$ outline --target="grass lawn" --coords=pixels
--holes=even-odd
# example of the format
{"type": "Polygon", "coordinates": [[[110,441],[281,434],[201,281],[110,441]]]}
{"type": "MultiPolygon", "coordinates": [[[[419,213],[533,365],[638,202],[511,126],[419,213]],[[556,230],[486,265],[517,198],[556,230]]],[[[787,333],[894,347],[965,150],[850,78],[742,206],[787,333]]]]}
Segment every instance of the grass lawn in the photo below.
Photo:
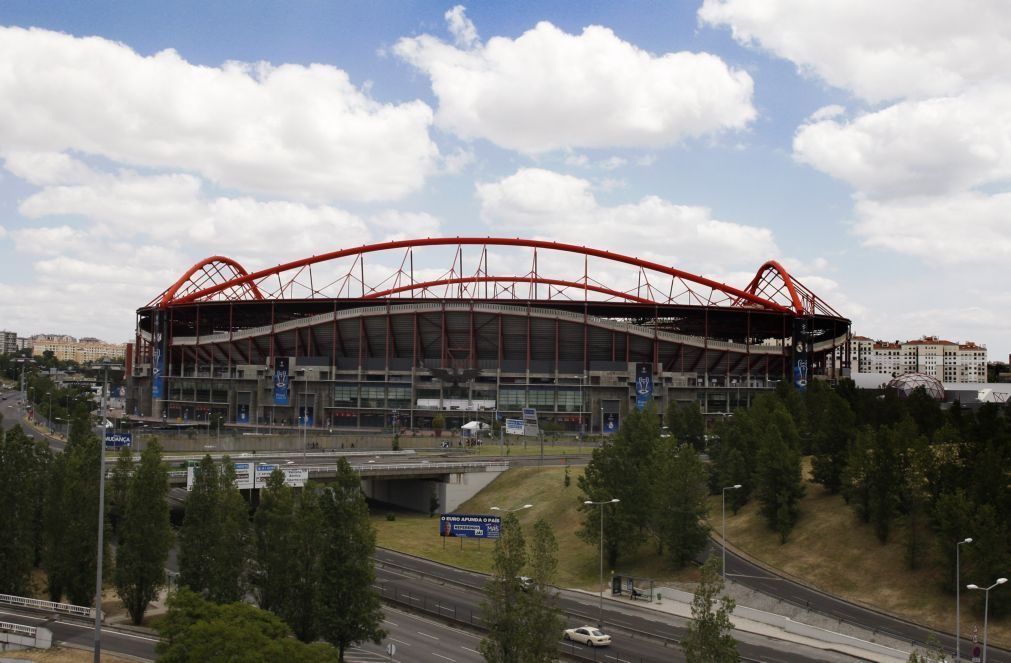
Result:
{"type": "MultiPolygon", "coordinates": [[[[576,478],[581,474],[581,468],[571,468],[571,485],[564,487],[564,469],[559,467],[527,467],[508,470],[480,493],[457,509],[457,513],[491,513],[490,506],[511,508],[528,503],[535,505],[516,514],[528,537],[532,532],[532,526],[540,517],[552,524],[559,546],[559,571],[557,581],[559,586],[598,591],[599,553],[597,546],[586,543],[575,534],[580,528],[583,515],[578,509],[581,504],[576,478]]],[[[384,513],[376,513],[371,520],[377,528],[377,545],[460,567],[487,573],[491,572],[494,543],[466,539],[444,539],[440,536],[437,517],[398,513],[395,521],[387,521],[384,513]]],[[[618,574],[653,578],[658,581],[677,583],[689,582],[698,578],[695,568],[675,571],[646,543],[636,554],[622,560],[614,572],[618,574]]],[[[611,573],[611,569],[604,568],[605,577],[611,573]]]]}
{"type": "MultiPolygon", "coordinates": [[[[906,530],[897,524],[888,544],[880,545],[871,527],[862,523],[838,495],[829,495],[821,486],[809,483],[801,505],[801,519],[786,544],[780,545],[778,535],[768,529],[753,502],[736,514],[727,513],[727,535],[731,548],[737,548],[766,565],[835,595],[950,632],[954,632],[954,595],[942,587],[943,579],[929,558],[918,571],[909,571],[905,559],[906,530]]],[[[536,519],[544,517],[553,526],[559,545],[559,586],[598,590],[598,546],[584,542],[576,534],[581,525],[580,494],[575,481],[583,469],[572,466],[570,487],[563,486],[563,467],[517,467],[506,472],[456,511],[460,513],[489,513],[492,505],[510,508],[530,502],[534,507],[517,513],[528,536],[536,519]]],[[[445,539],[439,536],[437,517],[398,513],[395,522],[387,521],[383,512],[373,515],[380,546],[486,573],[491,571],[493,544],[464,539],[445,539]]],[[[646,542],[635,555],[624,557],[613,573],[651,578],[675,586],[697,580],[695,568],[674,571],[646,542]]],[[[970,634],[977,624],[982,635],[982,616],[975,608],[975,594],[962,590],[962,634],[970,634]]],[[[989,641],[1004,647],[1011,647],[1011,617],[998,620],[990,617],[989,641]]],[[[719,534],[721,506],[719,495],[710,499],[711,526],[719,534]]],[[[613,570],[604,568],[605,578],[613,570]]],[[[975,581],[962,577],[963,584],[975,581]]]]}

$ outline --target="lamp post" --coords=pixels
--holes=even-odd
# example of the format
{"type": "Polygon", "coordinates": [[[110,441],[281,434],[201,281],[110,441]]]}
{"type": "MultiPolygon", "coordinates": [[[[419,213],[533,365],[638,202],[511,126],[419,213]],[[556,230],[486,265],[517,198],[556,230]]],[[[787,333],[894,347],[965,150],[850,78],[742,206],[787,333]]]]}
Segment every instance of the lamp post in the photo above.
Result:
{"type": "Polygon", "coordinates": [[[94,651],[94,663],[101,663],[102,589],[104,517],[105,451],[106,416],[109,361],[103,361],[104,377],[102,387],[100,433],[99,437],[100,447],[100,465],[98,515],[97,552],[95,607],[94,651]]]}
{"type": "MultiPolygon", "coordinates": [[[[602,606],[603,586],[603,543],[604,505],[617,503],[621,500],[618,498],[614,498],[610,500],[600,501],[584,501],[584,505],[600,506],[600,558],[599,579],[600,587],[598,628],[603,628],[603,610],[602,606]]],[[[603,419],[601,425],[603,426],[603,419]]]]}
{"type": "Polygon", "coordinates": [[[533,504],[524,504],[524,505],[509,509],[510,508],[503,508],[496,506],[490,507],[490,510],[499,511],[506,513],[510,513],[519,511],[533,507],[533,504]]]}
{"type": "Polygon", "coordinates": [[[726,550],[725,527],[726,522],[725,511],[726,490],[736,490],[741,488],[742,484],[735,484],[735,485],[722,488],[722,530],[721,534],[722,544],[722,571],[724,582],[726,579],[726,550]]]}
{"type": "Polygon", "coordinates": [[[968,589],[985,591],[984,625],[983,654],[982,663],[986,663],[987,657],[987,629],[988,607],[988,599],[989,591],[999,585],[1001,585],[1007,582],[1007,578],[998,578],[995,583],[988,587],[983,588],[973,584],[966,585],[968,589]]]}
{"type": "Polygon", "coordinates": [[[51,433],[53,432],[52,417],[52,391],[49,391],[48,395],[49,397],[49,403],[47,421],[48,419],[48,427],[51,433]]]}
{"type": "Polygon", "coordinates": [[[959,577],[960,571],[960,546],[964,544],[970,543],[974,540],[970,537],[968,537],[963,540],[956,543],[956,661],[961,662],[960,653],[960,581],[959,577]]]}

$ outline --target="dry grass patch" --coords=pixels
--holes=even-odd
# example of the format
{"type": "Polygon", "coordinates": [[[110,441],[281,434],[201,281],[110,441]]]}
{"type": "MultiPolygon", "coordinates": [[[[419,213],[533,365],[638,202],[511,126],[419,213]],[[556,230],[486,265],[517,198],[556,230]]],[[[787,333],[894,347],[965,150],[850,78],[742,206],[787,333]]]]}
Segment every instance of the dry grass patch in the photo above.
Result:
{"type": "MultiPolygon", "coordinates": [[[[76,649],[65,647],[54,647],[48,650],[37,650],[10,651],[0,653],[0,658],[31,661],[38,663],[88,663],[93,661],[94,655],[92,650],[76,649]]],[[[102,660],[108,663],[131,663],[136,660],[119,657],[103,651],[102,660]]]]}
{"type": "MultiPolygon", "coordinates": [[[[888,543],[881,545],[870,525],[865,525],[839,495],[831,495],[819,485],[808,483],[806,496],[801,500],[800,520],[785,544],[780,545],[778,534],[769,530],[754,500],[735,515],[728,510],[726,528],[728,543],[770,567],[820,589],[858,603],[947,631],[954,632],[954,596],[943,589],[944,577],[937,569],[935,558],[936,546],[931,542],[920,569],[911,571],[906,564],[907,530],[901,523],[894,527],[888,543]]],[[[989,627],[991,641],[1007,646],[1011,641],[1011,619],[991,620],[989,627]]],[[[963,591],[962,632],[968,634],[976,623],[982,631],[982,618],[974,615],[967,596],[963,591]]],[[[714,529],[719,533],[720,523],[721,497],[711,497],[710,508],[714,529]]]]}

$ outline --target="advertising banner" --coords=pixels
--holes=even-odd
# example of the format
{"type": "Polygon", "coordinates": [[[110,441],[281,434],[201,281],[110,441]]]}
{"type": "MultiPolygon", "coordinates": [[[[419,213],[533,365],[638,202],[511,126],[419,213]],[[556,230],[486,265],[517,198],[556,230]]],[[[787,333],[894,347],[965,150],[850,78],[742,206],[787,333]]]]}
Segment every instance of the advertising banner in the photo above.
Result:
{"type": "Polygon", "coordinates": [[[156,310],[153,315],[153,330],[154,336],[153,340],[152,375],[152,399],[157,400],[162,400],[164,391],[163,384],[164,365],[163,342],[163,334],[160,322],[161,318],[159,311],[156,310]]]}
{"type": "Polygon", "coordinates": [[[612,434],[618,431],[620,423],[618,413],[605,413],[604,415],[603,434],[612,434]]]}
{"type": "Polygon", "coordinates": [[[235,487],[241,490],[244,489],[250,489],[254,487],[254,481],[251,463],[234,463],[235,477],[235,487]]]}
{"type": "Polygon", "coordinates": [[[238,404],[237,406],[236,419],[237,423],[249,423],[249,406],[246,404],[238,404]]]}
{"type": "Polygon", "coordinates": [[[510,419],[506,419],[505,423],[506,425],[506,434],[519,435],[524,435],[525,428],[523,420],[510,419]]]}
{"type": "Polygon", "coordinates": [[[313,417],[314,409],[312,406],[302,406],[299,408],[298,421],[298,425],[301,427],[313,427],[314,423],[313,417]]]}
{"type": "Polygon", "coordinates": [[[482,515],[444,514],[440,516],[440,537],[458,537],[475,538],[498,539],[500,535],[501,521],[500,516],[482,515]]]}
{"type": "Polygon", "coordinates": [[[652,363],[636,363],[636,370],[635,388],[636,394],[636,408],[642,411],[652,398],[653,392],[653,386],[652,363]]]}
{"type": "MultiPolygon", "coordinates": [[[[284,483],[290,487],[303,487],[306,483],[308,472],[305,468],[285,467],[280,468],[285,476],[284,483]]],[[[265,487],[272,472],[279,467],[278,465],[264,464],[256,465],[252,488],[261,488],[265,487]]]]}
{"type": "Polygon", "coordinates": [[[793,330],[793,342],[792,363],[793,381],[795,388],[801,391],[806,390],[808,381],[810,346],[807,321],[800,319],[794,319],[793,330]]]}
{"type": "Polygon", "coordinates": [[[106,448],[111,448],[132,447],[132,433],[117,433],[106,430],[105,441],[106,448]]]}
{"type": "Polygon", "coordinates": [[[289,404],[289,362],[287,357],[275,357],[274,374],[273,383],[274,387],[273,392],[273,401],[274,405],[280,405],[284,406],[289,404]]]}
{"type": "Polygon", "coordinates": [[[539,428],[537,410],[534,408],[523,408],[522,413],[524,426],[524,430],[523,434],[527,436],[533,436],[535,437],[539,435],[539,428]]]}

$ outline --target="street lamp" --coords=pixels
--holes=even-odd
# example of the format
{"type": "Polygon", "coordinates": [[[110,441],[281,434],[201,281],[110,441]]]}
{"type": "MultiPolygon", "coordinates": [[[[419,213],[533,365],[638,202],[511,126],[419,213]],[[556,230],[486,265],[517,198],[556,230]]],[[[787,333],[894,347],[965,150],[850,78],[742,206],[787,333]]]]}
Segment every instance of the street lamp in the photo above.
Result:
{"type": "Polygon", "coordinates": [[[533,504],[525,504],[516,508],[508,509],[504,509],[497,506],[491,506],[489,510],[502,511],[506,513],[510,513],[519,511],[533,507],[533,504]]]}
{"type": "Polygon", "coordinates": [[[99,436],[100,450],[100,470],[98,515],[97,551],[94,645],[94,663],[100,663],[101,659],[102,582],[103,560],[103,538],[105,521],[104,502],[105,467],[105,452],[106,446],[105,437],[107,424],[106,417],[109,361],[105,359],[102,363],[104,371],[101,402],[101,419],[100,424],[101,432],[99,436]]]}
{"type": "Polygon", "coordinates": [[[956,543],[956,661],[961,662],[960,653],[960,581],[959,577],[960,571],[960,546],[963,544],[972,543],[973,539],[968,537],[963,540],[956,543]]]}
{"type": "MultiPolygon", "coordinates": [[[[600,586],[598,627],[603,629],[603,610],[602,606],[603,586],[603,525],[604,505],[617,503],[621,500],[618,498],[614,498],[609,500],[595,502],[590,500],[584,501],[584,505],[591,506],[600,506],[600,559],[599,580],[600,586]]],[[[602,429],[603,427],[603,418],[602,420],[602,429]]]]}
{"type": "Polygon", "coordinates": [[[983,652],[982,663],[986,663],[987,657],[987,628],[988,606],[988,599],[989,591],[999,585],[1001,585],[1007,582],[1007,578],[998,578],[994,584],[988,587],[982,588],[974,584],[967,585],[968,590],[969,589],[985,591],[984,627],[983,652]]]}
{"type": "Polygon", "coordinates": [[[722,488],[722,531],[721,535],[722,541],[722,570],[724,581],[726,580],[726,549],[725,526],[726,521],[725,512],[725,508],[726,490],[736,490],[741,488],[742,484],[735,484],[735,485],[722,488]]]}

